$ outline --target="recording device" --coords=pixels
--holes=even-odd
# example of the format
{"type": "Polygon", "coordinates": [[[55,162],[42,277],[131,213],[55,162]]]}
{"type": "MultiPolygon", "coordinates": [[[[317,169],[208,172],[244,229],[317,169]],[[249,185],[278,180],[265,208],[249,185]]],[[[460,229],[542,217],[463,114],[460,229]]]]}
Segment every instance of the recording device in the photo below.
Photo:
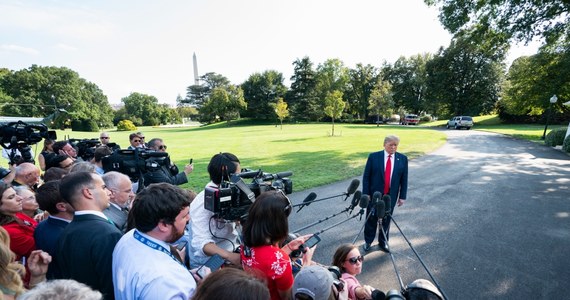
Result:
{"type": "Polygon", "coordinates": [[[391,199],[390,195],[386,194],[382,196],[382,201],[384,202],[385,206],[385,210],[386,214],[390,215],[391,213],[392,208],[391,205],[391,199]]]}
{"type": "MultiPolygon", "coordinates": [[[[169,156],[167,152],[161,152],[139,148],[131,150],[131,149],[118,150],[114,152],[109,156],[103,157],[102,162],[105,173],[112,171],[117,171],[130,177],[132,181],[142,180],[144,173],[154,171],[165,165],[169,162],[169,156]]],[[[145,185],[141,182],[139,182],[139,187],[143,187],[145,185]]]]}
{"type": "Polygon", "coordinates": [[[190,158],[189,163],[190,164],[194,163],[193,162],[193,158],[190,158]]]}
{"type": "MultiPolygon", "coordinates": [[[[335,195],[315,200],[315,199],[311,199],[310,201],[308,196],[301,204],[296,204],[292,206],[295,207],[300,206],[299,210],[296,212],[298,212],[305,206],[307,206],[314,202],[317,202],[331,199],[340,196],[346,196],[344,200],[348,199],[350,195],[355,193],[357,189],[361,182],[357,179],[353,179],[347,189],[347,191],[340,194],[335,195]]],[[[315,197],[316,198],[316,194],[315,197]]]]}
{"type": "Polygon", "coordinates": [[[220,255],[216,254],[215,254],[209,258],[204,265],[200,266],[197,270],[196,273],[200,278],[204,278],[207,274],[205,273],[207,272],[205,267],[209,268],[211,272],[213,272],[220,268],[224,263],[225,261],[220,255]]]}
{"type": "Polygon", "coordinates": [[[231,174],[229,181],[223,181],[219,187],[206,187],[204,198],[204,208],[214,213],[218,217],[229,221],[242,220],[246,218],[249,208],[257,196],[263,192],[273,190],[280,190],[287,194],[292,193],[293,187],[293,181],[287,177],[292,175],[292,172],[283,172],[275,174],[265,173],[260,170],[256,171],[252,171],[248,169],[243,169],[241,173],[235,174],[231,174]],[[247,184],[243,181],[243,178],[252,179],[251,183],[247,184]]]}
{"type": "Polygon", "coordinates": [[[349,214],[351,214],[355,207],[356,208],[360,202],[360,200],[362,196],[362,192],[360,191],[356,191],[353,196],[353,198],[351,202],[349,214]]]}
{"type": "MultiPolygon", "coordinates": [[[[311,192],[303,201],[302,203],[305,204],[306,202],[306,206],[307,206],[316,199],[317,195],[315,192],[311,192]]],[[[297,213],[305,206],[303,205],[301,205],[297,211],[297,213]]]]}
{"type": "Polygon", "coordinates": [[[77,156],[82,158],[84,162],[85,161],[90,161],[94,156],[96,148],[101,145],[100,141],[96,138],[88,139],[73,139],[73,138],[68,140],[70,145],[77,149],[77,156]]]}
{"type": "Polygon", "coordinates": [[[0,125],[0,145],[5,149],[9,149],[8,157],[11,165],[16,164],[18,165],[24,162],[36,163],[31,153],[31,149],[29,146],[40,142],[43,138],[47,138],[55,140],[57,137],[55,131],[48,131],[46,124],[28,124],[20,120],[17,122],[11,122],[7,124],[0,125]]]}

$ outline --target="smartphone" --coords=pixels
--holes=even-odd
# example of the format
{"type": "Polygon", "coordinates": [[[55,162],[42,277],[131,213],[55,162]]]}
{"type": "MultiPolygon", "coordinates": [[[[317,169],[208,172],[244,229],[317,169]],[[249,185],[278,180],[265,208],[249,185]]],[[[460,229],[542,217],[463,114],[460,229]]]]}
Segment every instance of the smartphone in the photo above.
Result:
{"type": "Polygon", "coordinates": [[[196,273],[200,278],[204,278],[206,275],[206,269],[203,267],[207,267],[209,268],[211,272],[213,272],[218,269],[223,265],[225,261],[220,255],[216,254],[215,254],[208,259],[205,264],[199,267],[196,273]]]}
{"type": "Polygon", "coordinates": [[[180,243],[176,245],[176,248],[181,251],[182,250],[187,246],[188,242],[189,241],[184,241],[180,242],[180,243]]]}
{"type": "Polygon", "coordinates": [[[192,164],[193,163],[193,159],[191,158],[190,157],[189,164],[192,164]]]}
{"type": "Polygon", "coordinates": [[[311,248],[321,241],[321,239],[317,234],[313,234],[304,244],[305,248],[311,248]]]}

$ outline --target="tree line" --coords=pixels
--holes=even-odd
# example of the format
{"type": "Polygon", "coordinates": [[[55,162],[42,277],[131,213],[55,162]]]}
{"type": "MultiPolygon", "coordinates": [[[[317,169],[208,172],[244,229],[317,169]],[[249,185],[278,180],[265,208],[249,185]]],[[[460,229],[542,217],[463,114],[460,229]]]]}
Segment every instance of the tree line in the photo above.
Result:
{"type": "Polygon", "coordinates": [[[102,90],[70,69],[32,65],[29,69],[14,71],[0,68],[0,102],[2,115],[31,116],[46,116],[56,107],[63,108],[69,113],[54,119],[54,126],[110,127],[122,120],[130,120],[136,125],[155,125],[179,122],[181,118],[192,117],[208,123],[246,118],[274,121],[330,121],[355,122],[375,121],[396,114],[411,113],[445,118],[455,115],[478,115],[496,112],[503,120],[511,122],[538,122],[550,105],[548,99],[555,93],[560,100],[552,106],[555,118],[562,120],[570,118],[570,109],[562,104],[569,100],[570,82],[570,29],[568,13],[570,6],[566,1],[554,0],[546,4],[538,0],[516,1],[512,0],[480,1],[478,5],[466,5],[464,1],[425,0],[426,4],[439,6],[441,23],[455,35],[449,45],[441,48],[435,53],[423,53],[407,57],[401,57],[392,63],[382,62],[380,66],[358,64],[353,68],[346,67],[342,60],[335,58],[316,64],[308,56],[292,61],[293,74],[288,88],[282,73],[272,70],[252,74],[243,83],[233,84],[224,75],[213,72],[202,75],[198,84],[188,86],[186,97],[178,96],[176,109],[159,103],[155,96],[134,92],[120,100],[125,105],[117,111],[112,110],[102,90]],[[516,59],[508,69],[504,62],[511,41],[524,42],[539,38],[545,42],[537,54],[516,59]]]}

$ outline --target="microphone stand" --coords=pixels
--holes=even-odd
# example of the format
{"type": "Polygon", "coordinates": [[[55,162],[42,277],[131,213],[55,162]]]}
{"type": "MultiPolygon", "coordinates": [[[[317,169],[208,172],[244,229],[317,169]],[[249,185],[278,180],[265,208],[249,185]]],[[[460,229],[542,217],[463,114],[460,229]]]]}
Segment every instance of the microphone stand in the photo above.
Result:
{"type": "MultiPolygon", "coordinates": [[[[366,218],[365,221],[363,225],[355,237],[352,242],[352,244],[356,244],[355,243],[359,236],[361,234],[365,227],[366,223],[369,219],[375,212],[376,209],[373,205],[373,208],[371,208],[370,212],[366,218]]],[[[362,207],[361,213],[362,212],[361,216],[364,212],[362,207]]]]}
{"type": "Polygon", "coordinates": [[[364,210],[363,208],[356,214],[351,216],[345,220],[338,222],[317,232],[314,234],[320,234],[324,232],[348,221],[364,214],[364,210]]]}
{"type": "Polygon", "coordinates": [[[346,196],[345,201],[351,195],[347,193],[342,193],[340,194],[331,196],[315,200],[307,202],[300,203],[298,204],[292,205],[292,207],[296,207],[300,206],[303,207],[313,203],[331,199],[334,198],[342,196],[346,196]]]}
{"type": "MultiPolygon", "coordinates": [[[[422,259],[413,247],[411,243],[404,234],[403,232],[397,223],[388,211],[387,214],[390,218],[391,220],[397,228],[408,244],[410,248],[414,253],[428,274],[435,285],[441,293],[444,298],[444,300],[449,299],[438,283],[437,281],[431,273],[422,259]]],[[[385,238],[386,238],[386,234],[383,229],[383,227],[381,228],[385,238]]],[[[399,276],[398,271],[396,269],[396,272],[399,278],[399,276]]],[[[400,285],[402,285],[402,282],[400,278],[397,279],[400,279],[400,285]]],[[[394,263],[394,268],[396,268],[395,264],[394,263]]],[[[389,255],[392,255],[391,251],[389,255]]],[[[393,263],[394,261],[392,257],[393,263]]],[[[403,287],[402,290],[404,290],[403,287]]]]}
{"type": "MultiPolygon", "coordinates": [[[[349,211],[351,208],[351,206],[350,206],[339,212],[316,221],[312,223],[298,229],[293,232],[294,233],[298,233],[301,231],[316,225],[328,220],[336,216],[349,211]]],[[[358,213],[357,215],[354,216],[358,216],[358,213]]]]}
{"type": "Polygon", "coordinates": [[[378,221],[380,228],[381,231],[383,235],[386,245],[388,249],[388,252],[390,256],[399,284],[401,288],[401,291],[405,291],[405,288],[402,280],[398,270],[396,266],[395,260],[391,250],[388,242],[386,233],[383,228],[382,224],[382,220],[384,219],[379,218],[378,221]]]}

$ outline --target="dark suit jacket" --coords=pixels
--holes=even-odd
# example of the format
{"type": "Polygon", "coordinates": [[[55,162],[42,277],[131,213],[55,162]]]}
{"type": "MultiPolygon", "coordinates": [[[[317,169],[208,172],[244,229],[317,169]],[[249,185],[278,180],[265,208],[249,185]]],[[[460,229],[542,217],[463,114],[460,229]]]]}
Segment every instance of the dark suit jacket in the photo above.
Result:
{"type": "Polygon", "coordinates": [[[65,229],[62,234],[58,243],[57,261],[62,273],[62,278],[67,279],[73,279],[89,286],[94,289],[98,290],[103,294],[105,299],[114,299],[114,292],[112,278],[112,253],[116,244],[122,235],[120,231],[113,224],[107,220],[95,215],[88,214],[86,215],[75,215],[73,220],[65,229]]]}
{"type": "Polygon", "coordinates": [[[155,170],[148,172],[144,174],[144,185],[147,186],[153,183],[160,183],[164,182],[169,183],[173,185],[180,185],[188,182],[187,176],[183,171],[173,176],[167,166],[162,166],[155,170]]]}
{"type": "Polygon", "coordinates": [[[113,205],[108,205],[110,206],[103,211],[103,212],[115,225],[121,232],[124,232],[124,229],[127,222],[127,217],[128,215],[126,211],[123,211],[119,209],[113,205]]]}
{"type": "Polygon", "coordinates": [[[52,261],[50,264],[46,275],[47,279],[61,278],[61,272],[56,261],[57,244],[62,233],[69,223],[49,216],[47,219],[39,223],[34,232],[34,236],[36,243],[36,248],[44,251],[48,253],[52,256],[52,261]]]}
{"type": "MultiPolygon", "coordinates": [[[[363,176],[363,194],[367,194],[371,197],[377,191],[383,193],[384,187],[384,149],[382,151],[371,153],[368,158],[363,176]]],[[[396,151],[393,162],[394,168],[392,172],[390,188],[390,193],[392,208],[392,212],[399,198],[406,199],[407,195],[408,167],[408,161],[406,156],[397,152],[396,151]]]]}

